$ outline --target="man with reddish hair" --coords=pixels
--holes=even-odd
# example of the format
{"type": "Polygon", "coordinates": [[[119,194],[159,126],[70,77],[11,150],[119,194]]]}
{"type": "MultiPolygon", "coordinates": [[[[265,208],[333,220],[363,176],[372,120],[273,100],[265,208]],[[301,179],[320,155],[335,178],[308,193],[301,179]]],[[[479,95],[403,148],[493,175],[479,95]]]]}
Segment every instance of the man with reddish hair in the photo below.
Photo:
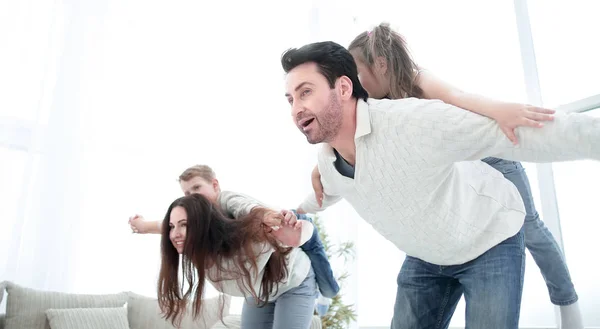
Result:
{"type": "MultiPolygon", "coordinates": [[[[206,165],[195,165],[184,170],[179,177],[180,187],[185,195],[196,194],[201,194],[211,201],[231,218],[239,218],[249,213],[255,207],[260,206],[264,207],[266,205],[249,196],[239,193],[228,191],[221,191],[220,184],[213,169],[206,165]]],[[[324,297],[333,298],[339,291],[339,286],[334,276],[328,259],[318,233],[316,226],[311,237],[301,248],[308,256],[312,265],[320,292],[324,297]]],[[[147,234],[160,234],[162,228],[161,221],[148,221],[138,214],[129,218],[129,223],[134,233],[147,234]]],[[[265,214],[263,221],[267,226],[277,229],[282,217],[282,212],[274,210],[265,214]]],[[[285,212],[284,220],[296,220],[295,212],[285,212]]],[[[297,214],[299,220],[311,220],[305,215],[297,214]]]]}

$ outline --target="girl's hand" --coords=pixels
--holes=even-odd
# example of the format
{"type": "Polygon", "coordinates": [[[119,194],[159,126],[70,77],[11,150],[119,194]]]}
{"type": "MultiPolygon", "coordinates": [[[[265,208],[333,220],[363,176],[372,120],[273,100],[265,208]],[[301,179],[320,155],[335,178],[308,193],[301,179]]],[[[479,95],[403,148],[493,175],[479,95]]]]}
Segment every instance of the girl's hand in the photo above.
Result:
{"type": "Polygon", "coordinates": [[[514,129],[521,126],[539,128],[543,127],[543,121],[554,121],[554,110],[521,104],[510,103],[500,105],[492,117],[499,125],[501,129],[511,142],[516,145],[518,144],[518,140],[515,134],[514,129]]]}

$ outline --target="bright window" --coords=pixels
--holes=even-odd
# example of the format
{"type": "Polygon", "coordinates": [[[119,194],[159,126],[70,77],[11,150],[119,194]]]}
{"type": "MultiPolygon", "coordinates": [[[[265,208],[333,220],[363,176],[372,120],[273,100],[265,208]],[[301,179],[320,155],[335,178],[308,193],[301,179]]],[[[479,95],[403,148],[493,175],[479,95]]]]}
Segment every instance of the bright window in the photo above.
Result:
{"type": "Polygon", "coordinates": [[[600,93],[600,86],[597,82],[597,78],[600,74],[600,47],[598,47],[599,31],[597,22],[600,9],[600,2],[587,0],[558,1],[536,0],[528,0],[529,12],[543,101],[545,106],[552,107],[565,104],[596,94],[600,93]]]}
{"type": "MultiPolygon", "coordinates": [[[[598,235],[597,234],[600,230],[600,222],[598,214],[598,197],[600,193],[600,163],[596,161],[573,161],[553,164],[555,184],[564,244],[565,254],[574,284],[580,299],[580,303],[585,325],[592,327],[600,326],[600,315],[598,311],[598,302],[600,298],[600,284],[598,277],[600,266],[596,260],[598,235]]],[[[600,117],[600,108],[586,113],[595,117],[600,117]]]]}

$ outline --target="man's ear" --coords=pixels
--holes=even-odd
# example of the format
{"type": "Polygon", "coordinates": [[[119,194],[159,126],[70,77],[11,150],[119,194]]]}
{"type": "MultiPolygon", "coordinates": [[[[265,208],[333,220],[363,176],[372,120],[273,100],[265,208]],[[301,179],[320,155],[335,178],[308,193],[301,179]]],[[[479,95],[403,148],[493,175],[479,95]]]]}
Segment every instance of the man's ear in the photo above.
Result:
{"type": "Polygon", "coordinates": [[[215,178],[213,178],[212,181],[212,185],[214,190],[216,191],[220,191],[220,185],[219,181],[215,178]]]}
{"type": "Polygon", "coordinates": [[[352,98],[353,86],[353,84],[351,80],[347,76],[343,76],[339,78],[338,77],[338,82],[340,91],[340,95],[342,100],[348,100],[352,98]]]}

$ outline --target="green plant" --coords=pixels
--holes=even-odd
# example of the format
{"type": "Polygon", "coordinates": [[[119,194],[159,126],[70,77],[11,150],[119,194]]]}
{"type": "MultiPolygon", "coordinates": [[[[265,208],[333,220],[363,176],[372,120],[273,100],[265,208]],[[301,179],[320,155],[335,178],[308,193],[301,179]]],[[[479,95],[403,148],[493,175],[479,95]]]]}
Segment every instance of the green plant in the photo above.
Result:
{"type": "MultiPolygon", "coordinates": [[[[341,329],[348,328],[351,321],[355,321],[357,316],[353,304],[344,304],[341,292],[333,298],[330,306],[326,314],[321,317],[323,329],[341,329]]],[[[314,224],[318,231],[328,258],[333,260],[333,257],[340,257],[344,259],[344,264],[351,260],[353,260],[355,256],[353,242],[346,242],[335,245],[331,244],[327,232],[325,231],[318,215],[316,215],[313,219],[314,224]]],[[[345,270],[337,279],[339,285],[343,290],[343,284],[349,275],[345,270]]]]}

